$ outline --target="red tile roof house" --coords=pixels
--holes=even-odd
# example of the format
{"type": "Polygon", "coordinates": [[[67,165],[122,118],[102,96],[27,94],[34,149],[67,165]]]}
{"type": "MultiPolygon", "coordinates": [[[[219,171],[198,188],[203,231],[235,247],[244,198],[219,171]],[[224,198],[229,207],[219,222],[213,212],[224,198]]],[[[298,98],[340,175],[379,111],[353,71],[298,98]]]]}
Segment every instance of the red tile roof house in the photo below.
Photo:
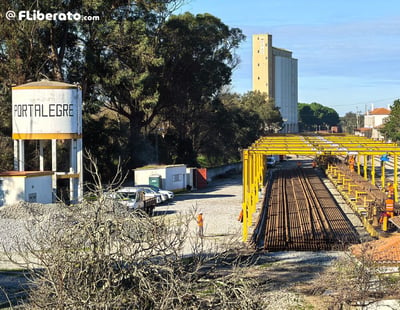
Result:
{"type": "Polygon", "coordinates": [[[371,134],[370,138],[379,140],[383,140],[384,139],[383,135],[380,134],[379,129],[384,124],[385,120],[390,114],[390,109],[384,108],[375,108],[374,110],[368,111],[364,117],[364,128],[370,128],[371,130],[371,134]]]}

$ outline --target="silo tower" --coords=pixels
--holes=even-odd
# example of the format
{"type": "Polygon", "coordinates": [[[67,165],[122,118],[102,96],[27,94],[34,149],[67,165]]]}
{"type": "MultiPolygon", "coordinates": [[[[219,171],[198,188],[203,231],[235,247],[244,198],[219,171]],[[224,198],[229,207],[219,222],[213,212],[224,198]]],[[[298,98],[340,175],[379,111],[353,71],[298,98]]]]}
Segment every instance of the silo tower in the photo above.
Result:
{"type": "Polygon", "coordinates": [[[14,170],[25,171],[25,141],[30,140],[37,140],[39,145],[39,171],[44,171],[49,164],[45,154],[49,154],[46,145],[51,145],[51,169],[53,173],[52,187],[55,201],[58,181],[69,181],[69,200],[73,203],[78,201],[82,196],[83,171],[82,152],[82,92],[78,86],[61,82],[44,80],[12,87],[12,137],[14,141],[14,170]],[[58,148],[61,144],[68,151],[58,155],[58,148]],[[62,162],[64,171],[57,170],[57,156],[59,156],[58,163],[62,162]]]}

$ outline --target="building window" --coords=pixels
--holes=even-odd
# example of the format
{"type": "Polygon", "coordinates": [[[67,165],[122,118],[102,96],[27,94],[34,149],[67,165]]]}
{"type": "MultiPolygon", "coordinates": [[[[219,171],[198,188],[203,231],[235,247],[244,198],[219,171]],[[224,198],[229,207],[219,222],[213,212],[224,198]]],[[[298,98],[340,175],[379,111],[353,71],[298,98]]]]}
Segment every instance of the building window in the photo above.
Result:
{"type": "Polygon", "coordinates": [[[28,202],[32,203],[37,202],[37,193],[29,193],[28,198],[28,202]]]}
{"type": "Polygon", "coordinates": [[[264,38],[261,38],[260,41],[260,53],[263,54],[264,54],[264,46],[265,48],[264,38]]]}
{"type": "Polygon", "coordinates": [[[174,175],[173,176],[173,182],[180,182],[181,180],[181,175],[180,174],[176,174],[174,175]]]}

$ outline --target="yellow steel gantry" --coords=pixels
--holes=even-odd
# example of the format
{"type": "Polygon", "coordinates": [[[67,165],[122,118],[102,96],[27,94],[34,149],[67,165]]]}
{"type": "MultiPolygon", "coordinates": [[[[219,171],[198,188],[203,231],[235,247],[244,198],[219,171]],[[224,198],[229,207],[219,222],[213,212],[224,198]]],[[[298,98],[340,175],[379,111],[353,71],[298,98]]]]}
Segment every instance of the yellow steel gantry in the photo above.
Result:
{"type": "MultiPolygon", "coordinates": [[[[371,167],[370,174],[370,180],[373,185],[376,185],[375,170],[376,156],[381,156],[386,154],[393,158],[394,168],[394,177],[393,184],[395,191],[394,195],[396,203],[398,200],[398,157],[400,154],[400,148],[394,143],[388,143],[381,141],[376,141],[365,137],[348,135],[314,135],[308,136],[288,134],[284,135],[279,134],[263,137],[254,142],[248,149],[243,150],[243,195],[242,206],[243,222],[242,233],[243,241],[246,241],[248,237],[248,228],[253,225],[253,217],[259,197],[259,192],[264,185],[264,179],[266,172],[266,157],[274,155],[293,155],[314,156],[324,155],[345,156],[352,155],[357,157],[357,173],[361,175],[361,158],[363,161],[363,174],[365,179],[368,179],[368,163],[371,167]]],[[[381,162],[381,186],[385,188],[385,163],[381,162]]]]}

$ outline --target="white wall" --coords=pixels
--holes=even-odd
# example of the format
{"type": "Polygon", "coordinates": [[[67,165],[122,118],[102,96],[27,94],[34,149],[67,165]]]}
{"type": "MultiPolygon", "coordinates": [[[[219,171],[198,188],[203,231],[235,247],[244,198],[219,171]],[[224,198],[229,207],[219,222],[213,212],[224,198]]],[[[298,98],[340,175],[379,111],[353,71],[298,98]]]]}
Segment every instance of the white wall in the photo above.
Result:
{"type": "Polygon", "coordinates": [[[23,201],[25,196],[24,193],[25,182],[24,177],[0,177],[0,181],[2,182],[3,204],[4,205],[11,205],[16,203],[19,201],[23,201]]]}
{"type": "Polygon", "coordinates": [[[185,189],[187,184],[186,165],[172,165],[170,166],[163,166],[147,169],[135,169],[134,172],[135,178],[134,183],[135,185],[144,184],[149,184],[149,177],[153,175],[160,175],[162,180],[161,181],[161,188],[168,190],[178,190],[185,189]]]}
{"type": "Polygon", "coordinates": [[[384,122],[385,118],[389,117],[389,115],[365,115],[364,118],[364,127],[369,128],[373,128],[382,125],[384,122]]]}
{"type": "Polygon", "coordinates": [[[194,186],[193,181],[194,175],[193,177],[194,173],[194,170],[195,172],[196,168],[190,167],[191,168],[186,168],[186,184],[191,186],[193,188],[194,186]]]}
{"type": "Polygon", "coordinates": [[[22,176],[4,176],[0,177],[1,189],[0,187],[2,199],[0,199],[0,205],[12,205],[21,201],[44,203],[52,203],[52,175],[46,175],[44,176],[36,176],[32,177],[22,176]]]}
{"type": "Polygon", "coordinates": [[[147,169],[135,169],[134,172],[134,183],[135,185],[144,184],[149,184],[149,177],[153,175],[160,175],[162,180],[161,189],[165,189],[164,181],[166,176],[165,169],[166,168],[160,167],[161,168],[147,169]]]}
{"type": "Polygon", "coordinates": [[[365,115],[364,118],[364,127],[367,128],[373,128],[375,125],[375,117],[372,115],[365,115]]]}
{"type": "Polygon", "coordinates": [[[180,166],[175,166],[167,167],[166,172],[166,178],[165,182],[166,186],[166,189],[171,190],[175,190],[186,189],[187,182],[186,173],[186,168],[185,164],[180,166]]]}
{"type": "Polygon", "coordinates": [[[31,202],[37,202],[46,204],[47,203],[52,203],[52,175],[49,176],[45,176],[29,177],[25,178],[25,201],[29,201],[36,196],[36,201],[31,202]]]}
{"type": "Polygon", "coordinates": [[[279,56],[275,56],[275,105],[280,108],[282,118],[287,120],[285,124],[284,132],[298,132],[298,105],[297,64],[297,59],[279,56]]]}

